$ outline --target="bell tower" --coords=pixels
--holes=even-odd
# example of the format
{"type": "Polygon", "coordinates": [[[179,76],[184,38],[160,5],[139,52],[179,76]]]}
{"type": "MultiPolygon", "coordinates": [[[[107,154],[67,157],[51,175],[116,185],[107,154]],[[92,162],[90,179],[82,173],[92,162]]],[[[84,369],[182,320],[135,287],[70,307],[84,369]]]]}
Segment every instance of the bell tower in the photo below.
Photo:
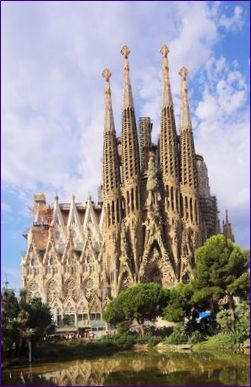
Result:
{"type": "Polygon", "coordinates": [[[177,271],[178,273],[179,267],[180,226],[180,197],[179,170],[178,147],[173,103],[170,84],[168,57],[169,49],[167,45],[163,45],[160,50],[162,57],[162,74],[163,78],[162,99],[161,121],[160,140],[160,147],[159,151],[160,159],[160,170],[162,178],[163,188],[166,230],[169,235],[169,241],[177,271]]]}
{"type": "Polygon", "coordinates": [[[198,204],[198,180],[196,164],[196,159],[194,143],[188,98],[187,81],[188,70],[184,67],[182,67],[179,72],[181,79],[181,121],[180,144],[180,172],[181,182],[180,186],[181,194],[181,215],[183,223],[182,230],[181,270],[180,275],[181,279],[186,280],[189,276],[189,272],[194,264],[194,250],[200,245],[201,235],[198,204]]]}
{"type": "Polygon", "coordinates": [[[112,106],[110,81],[111,73],[109,69],[106,69],[101,73],[105,80],[105,108],[104,131],[103,158],[103,201],[105,217],[103,252],[103,281],[105,292],[109,295],[116,295],[117,289],[117,280],[119,253],[119,241],[118,239],[122,214],[121,209],[120,173],[120,169],[116,135],[114,121],[112,106]]]}

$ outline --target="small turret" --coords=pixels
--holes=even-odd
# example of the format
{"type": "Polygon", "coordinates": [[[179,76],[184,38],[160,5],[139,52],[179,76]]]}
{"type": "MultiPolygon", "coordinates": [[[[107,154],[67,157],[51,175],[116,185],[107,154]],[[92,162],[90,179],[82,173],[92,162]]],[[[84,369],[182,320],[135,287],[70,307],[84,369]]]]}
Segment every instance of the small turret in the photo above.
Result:
{"type": "Polygon", "coordinates": [[[160,141],[160,166],[163,178],[163,180],[174,180],[174,185],[178,184],[179,177],[178,164],[178,155],[177,136],[175,122],[173,103],[171,92],[169,73],[168,61],[168,57],[169,50],[167,46],[163,45],[160,50],[160,52],[162,55],[162,68],[163,80],[162,101],[161,122],[160,141]]]}
{"type": "Polygon", "coordinates": [[[140,206],[140,192],[139,188],[140,168],[140,163],[139,148],[136,123],[131,86],[129,72],[129,67],[128,56],[130,53],[130,49],[125,45],[121,48],[121,53],[124,57],[124,64],[123,68],[124,74],[124,93],[122,113],[122,134],[121,138],[122,150],[122,182],[124,186],[125,205],[126,213],[132,212],[136,209],[138,210],[140,206]]]}
{"type": "Polygon", "coordinates": [[[197,190],[197,176],[196,163],[194,141],[193,137],[191,119],[190,115],[188,98],[187,81],[188,70],[183,66],[179,72],[179,74],[181,77],[181,97],[182,101],[181,112],[181,131],[180,135],[181,149],[181,183],[184,185],[189,187],[193,190],[197,190]]]}
{"type": "Polygon", "coordinates": [[[225,223],[223,219],[223,233],[227,239],[229,239],[235,242],[235,239],[232,225],[229,219],[228,212],[228,210],[226,210],[226,214],[225,223]]]}
{"type": "Polygon", "coordinates": [[[160,166],[165,192],[165,203],[166,211],[175,213],[179,211],[179,178],[178,155],[177,135],[176,130],[174,112],[170,83],[168,61],[168,57],[169,50],[167,46],[163,45],[160,50],[162,57],[162,66],[163,82],[162,101],[161,120],[160,143],[160,166]]]}
{"type": "Polygon", "coordinates": [[[194,262],[195,249],[201,244],[202,236],[202,229],[199,217],[199,205],[198,182],[196,163],[196,158],[192,128],[188,99],[187,80],[188,70],[183,66],[179,72],[181,79],[181,119],[180,142],[180,198],[181,216],[183,223],[183,227],[181,253],[181,262],[180,277],[184,282],[190,277],[190,273],[195,261],[194,262]]]}
{"type": "Polygon", "coordinates": [[[130,50],[128,46],[124,45],[121,49],[120,53],[124,56],[124,68],[123,66],[124,74],[124,88],[123,105],[123,109],[130,108],[134,108],[132,92],[131,84],[130,79],[130,70],[129,66],[128,57],[131,51],[130,50]]]}
{"type": "Polygon", "coordinates": [[[169,49],[167,45],[162,45],[164,46],[161,46],[160,52],[162,55],[162,65],[163,83],[162,102],[162,108],[170,106],[173,106],[173,102],[171,93],[170,80],[169,74],[168,57],[169,49]]]}
{"type": "Polygon", "coordinates": [[[105,109],[104,132],[103,159],[103,198],[105,203],[107,224],[108,226],[119,222],[121,218],[120,190],[120,169],[116,135],[112,107],[110,81],[111,73],[109,69],[106,69],[101,73],[105,80],[105,109]]]}

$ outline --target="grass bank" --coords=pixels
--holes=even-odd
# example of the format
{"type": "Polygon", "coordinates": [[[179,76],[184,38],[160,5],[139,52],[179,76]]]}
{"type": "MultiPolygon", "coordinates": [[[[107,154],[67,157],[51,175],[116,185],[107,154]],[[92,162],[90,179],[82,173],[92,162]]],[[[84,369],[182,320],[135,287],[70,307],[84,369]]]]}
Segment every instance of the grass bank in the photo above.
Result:
{"type": "Polygon", "coordinates": [[[33,349],[33,360],[36,361],[47,361],[45,360],[53,361],[53,360],[57,361],[59,357],[68,360],[78,358],[87,358],[94,357],[98,355],[109,355],[119,350],[117,347],[111,343],[95,342],[81,342],[72,340],[71,342],[66,341],[54,343],[44,343],[38,347],[33,349]]]}
{"type": "MultiPolygon", "coordinates": [[[[144,337],[122,334],[123,335],[105,336],[101,339],[92,341],[84,341],[74,340],[58,342],[45,342],[34,348],[33,347],[32,356],[33,362],[56,361],[60,359],[69,360],[91,358],[99,356],[108,356],[120,351],[133,349],[136,344],[146,344],[151,347],[156,345],[160,340],[153,337],[144,336],[144,337]]],[[[23,358],[16,358],[6,363],[8,365],[22,363],[26,363],[28,359],[21,357],[23,358]]]]}
{"type": "Polygon", "coordinates": [[[205,341],[200,342],[193,345],[193,350],[198,351],[202,351],[213,350],[211,351],[220,350],[224,350],[222,351],[229,350],[236,350],[240,349],[240,344],[235,342],[235,336],[232,334],[228,334],[220,333],[216,335],[209,338],[205,341]]]}

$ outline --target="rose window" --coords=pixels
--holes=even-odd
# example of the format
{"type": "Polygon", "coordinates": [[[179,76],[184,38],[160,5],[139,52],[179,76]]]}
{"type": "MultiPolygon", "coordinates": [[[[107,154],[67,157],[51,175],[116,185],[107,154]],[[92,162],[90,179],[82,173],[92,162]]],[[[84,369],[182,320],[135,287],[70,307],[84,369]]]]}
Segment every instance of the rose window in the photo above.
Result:
{"type": "Polygon", "coordinates": [[[92,279],[88,279],[86,283],[86,288],[91,289],[92,288],[94,284],[92,279]]]}
{"type": "Polygon", "coordinates": [[[38,288],[38,284],[34,282],[32,283],[31,283],[29,287],[32,292],[36,291],[38,288]]]}

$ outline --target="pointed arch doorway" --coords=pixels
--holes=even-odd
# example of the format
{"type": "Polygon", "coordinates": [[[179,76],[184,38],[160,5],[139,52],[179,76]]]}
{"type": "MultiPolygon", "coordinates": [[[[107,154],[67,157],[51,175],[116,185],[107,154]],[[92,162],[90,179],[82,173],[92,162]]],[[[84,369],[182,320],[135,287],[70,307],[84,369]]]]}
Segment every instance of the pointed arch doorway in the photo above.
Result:
{"type": "Polygon", "coordinates": [[[144,274],[142,280],[143,283],[152,282],[159,283],[161,286],[162,282],[162,273],[160,265],[161,265],[161,260],[162,256],[160,247],[157,241],[155,240],[154,240],[149,251],[147,262],[144,269],[144,274]]]}

